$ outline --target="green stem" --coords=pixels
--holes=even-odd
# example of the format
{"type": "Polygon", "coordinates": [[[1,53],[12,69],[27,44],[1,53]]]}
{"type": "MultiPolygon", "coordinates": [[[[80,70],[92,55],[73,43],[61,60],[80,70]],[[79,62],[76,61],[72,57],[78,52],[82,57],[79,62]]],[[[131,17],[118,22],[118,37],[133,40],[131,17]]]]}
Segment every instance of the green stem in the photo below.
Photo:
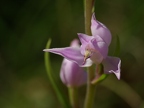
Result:
{"type": "Polygon", "coordinates": [[[91,28],[90,30],[91,23],[91,19],[94,5],[94,0],[84,0],[84,7],[85,21],[85,32],[87,35],[91,35],[91,28]]]}
{"type": "Polygon", "coordinates": [[[68,87],[69,95],[70,103],[72,107],[73,108],[79,108],[79,104],[78,95],[78,91],[76,87],[68,87]]]}
{"type": "MultiPolygon", "coordinates": [[[[95,89],[95,85],[94,85],[90,82],[94,79],[95,75],[95,66],[92,66],[88,68],[88,74],[87,87],[86,96],[84,106],[84,108],[92,108],[92,107],[94,100],[95,89]]],[[[87,35],[91,35],[91,28],[90,30],[91,23],[92,11],[94,3],[94,0],[84,0],[84,5],[85,9],[84,10],[85,14],[84,12],[85,16],[85,32],[87,35]]]]}
{"type": "Polygon", "coordinates": [[[84,108],[92,108],[94,100],[95,92],[95,88],[96,86],[90,82],[94,79],[95,73],[95,66],[92,66],[88,68],[88,74],[87,87],[86,98],[85,99],[84,108]]]}

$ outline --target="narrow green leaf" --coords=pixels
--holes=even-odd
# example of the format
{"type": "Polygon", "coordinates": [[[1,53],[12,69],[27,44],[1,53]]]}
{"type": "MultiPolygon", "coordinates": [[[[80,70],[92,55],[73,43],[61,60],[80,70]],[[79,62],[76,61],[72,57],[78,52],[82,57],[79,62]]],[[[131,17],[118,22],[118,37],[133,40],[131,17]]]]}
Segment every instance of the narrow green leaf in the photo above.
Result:
{"type": "Polygon", "coordinates": [[[102,82],[105,78],[106,79],[108,75],[109,74],[104,74],[103,65],[101,63],[99,66],[99,72],[98,72],[100,75],[100,77],[95,79],[90,83],[95,84],[102,82]]]}
{"type": "MultiPolygon", "coordinates": [[[[48,77],[53,87],[60,102],[64,108],[69,108],[70,107],[68,102],[64,97],[62,94],[62,93],[56,84],[56,83],[53,78],[52,75],[52,71],[49,57],[49,53],[47,52],[46,51],[44,55],[45,65],[48,77]]],[[[46,46],[46,49],[50,48],[51,40],[52,39],[49,39],[46,46]]]]}
{"type": "Polygon", "coordinates": [[[103,74],[96,80],[92,81],[92,84],[97,84],[101,82],[105,79],[107,78],[108,74],[103,74]]]}

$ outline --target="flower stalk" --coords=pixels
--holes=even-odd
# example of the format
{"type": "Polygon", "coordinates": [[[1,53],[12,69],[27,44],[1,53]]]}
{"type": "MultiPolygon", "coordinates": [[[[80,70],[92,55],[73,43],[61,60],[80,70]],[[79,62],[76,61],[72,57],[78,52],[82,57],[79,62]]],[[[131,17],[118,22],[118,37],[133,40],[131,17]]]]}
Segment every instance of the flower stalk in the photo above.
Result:
{"type": "Polygon", "coordinates": [[[73,87],[69,86],[68,88],[69,96],[70,103],[72,108],[79,108],[79,104],[78,93],[77,87],[73,87]]]}
{"type": "MultiPolygon", "coordinates": [[[[95,75],[95,67],[93,64],[92,66],[88,68],[88,74],[87,83],[87,87],[86,96],[84,104],[84,108],[92,108],[93,102],[94,102],[95,90],[95,85],[94,85],[90,82],[94,79],[95,75]]],[[[94,0],[84,0],[84,7],[85,21],[85,32],[87,35],[91,35],[91,28],[90,30],[91,25],[91,21],[92,11],[94,3],[94,0]]]]}
{"type": "Polygon", "coordinates": [[[84,0],[84,8],[85,22],[85,32],[87,35],[91,35],[91,28],[90,30],[91,24],[91,18],[93,11],[94,4],[94,0],[84,0]]]}
{"type": "Polygon", "coordinates": [[[95,88],[96,86],[90,82],[94,79],[95,75],[95,67],[93,64],[92,66],[88,68],[88,73],[87,86],[86,96],[84,104],[84,108],[92,108],[92,107],[94,100],[95,92],[95,88]]]}

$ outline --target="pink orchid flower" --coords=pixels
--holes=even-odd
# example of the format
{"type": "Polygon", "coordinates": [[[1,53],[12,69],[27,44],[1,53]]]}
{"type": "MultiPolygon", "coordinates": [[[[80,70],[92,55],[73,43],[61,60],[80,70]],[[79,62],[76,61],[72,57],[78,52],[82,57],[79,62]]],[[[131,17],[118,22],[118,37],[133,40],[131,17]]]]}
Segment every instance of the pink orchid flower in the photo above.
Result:
{"type": "Polygon", "coordinates": [[[114,57],[108,56],[108,48],[111,42],[111,34],[109,30],[105,25],[100,22],[96,20],[94,13],[92,16],[91,23],[91,28],[92,36],[89,36],[85,34],[79,33],[78,34],[79,40],[80,38],[81,44],[82,44],[80,48],[78,47],[72,47],[58,48],[46,49],[42,50],[45,51],[57,54],[62,56],[67,59],[76,63],[80,66],[83,67],[88,67],[95,63],[96,65],[103,64],[104,69],[104,73],[108,74],[109,73],[114,73],[119,80],[120,78],[120,70],[121,62],[120,58],[116,57],[114,57]]]}

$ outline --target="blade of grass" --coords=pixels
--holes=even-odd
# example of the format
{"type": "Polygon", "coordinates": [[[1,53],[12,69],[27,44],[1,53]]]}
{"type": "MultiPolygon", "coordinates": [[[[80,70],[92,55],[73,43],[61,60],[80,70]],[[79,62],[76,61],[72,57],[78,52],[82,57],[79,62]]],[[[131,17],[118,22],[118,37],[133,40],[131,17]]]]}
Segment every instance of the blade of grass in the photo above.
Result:
{"type": "MultiPolygon", "coordinates": [[[[56,83],[53,78],[52,75],[52,71],[49,57],[49,53],[47,52],[45,52],[44,55],[45,65],[47,73],[49,79],[51,84],[52,84],[53,88],[55,91],[59,101],[64,108],[70,108],[69,104],[65,98],[62,94],[62,93],[56,84],[56,83]]],[[[46,49],[50,48],[51,40],[52,39],[49,39],[46,46],[46,49]]]]}

